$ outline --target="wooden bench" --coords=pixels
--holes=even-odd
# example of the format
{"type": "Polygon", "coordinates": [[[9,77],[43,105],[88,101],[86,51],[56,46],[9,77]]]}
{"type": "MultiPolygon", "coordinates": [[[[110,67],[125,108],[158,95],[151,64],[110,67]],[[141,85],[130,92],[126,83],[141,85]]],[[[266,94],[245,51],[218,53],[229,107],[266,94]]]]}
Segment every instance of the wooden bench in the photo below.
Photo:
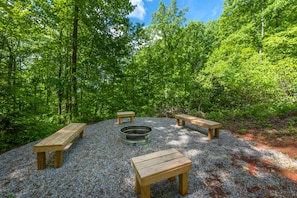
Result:
{"type": "Polygon", "coordinates": [[[121,124],[121,118],[124,117],[130,117],[130,121],[131,123],[134,122],[135,112],[131,111],[126,111],[128,112],[118,112],[117,115],[117,123],[120,124],[121,124]]]}
{"type": "Polygon", "coordinates": [[[219,131],[222,126],[222,124],[220,123],[208,120],[207,120],[193,116],[188,115],[184,114],[177,114],[176,116],[175,114],[176,121],[176,125],[179,126],[180,126],[180,121],[178,120],[182,120],[182,126],[185,126],[185,122],[188,122],[195,125],[203,127],[208,128],[208,138],[210,141],[213,137],[213,129],[215,129],[215,137],[218,138],[219,138],[219,131]]]}
{"type": "Polygon", "coordinates": [[[83,136],[84,130],[86,126],[86,123],[71,123],[43,140],[35,145],[32,151],[37,153],[37,166],[38,170],[41,170],[46,168],[46,152],[53,151],[55,152],[54,161],[54,167],[57,168],[61,166],[62,165],[63,155],[63,151],[67,149],[71,146],[73,141],[79,134],[80,138],[84,137],[83,136]]]}
{"type": "Polygon", "coordinates": [[[142,198],[150,198],[150,184],[166,179],[168,179],[171,181],[175,180],[175,176],[179,175],[179,193],[183,195],[188,194],[188,173],[192,168],[192,162],[175,149],[171,149],[165,150],[132,158],[131,164],[134,170],[135,176],[135,193],[140,194],[142,198]]]}

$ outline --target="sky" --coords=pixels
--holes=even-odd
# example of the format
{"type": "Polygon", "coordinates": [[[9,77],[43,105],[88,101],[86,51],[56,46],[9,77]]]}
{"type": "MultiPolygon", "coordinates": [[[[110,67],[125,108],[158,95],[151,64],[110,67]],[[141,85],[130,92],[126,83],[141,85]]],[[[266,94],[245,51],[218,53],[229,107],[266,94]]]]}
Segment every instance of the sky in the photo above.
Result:
{"type": "MultiPolygon", "coordinates": [[[[188,11],[185,15],[188,21],[201,21],[205,23],[212,20],[217,20],[223,12],[223,4],[224,0],[176,0],[179,9],[183,8],[188,7],[188,11]]],[[[137,6],[133,12],[129,16],[132,22],[144,23],[146,25],[150,25],[151,21],[152,14],[157,11],[161,0],[129,0],[132,4],[137,6]]],[[[166,6],[170,6],[170,0],[162,0],[166,6]]]]}

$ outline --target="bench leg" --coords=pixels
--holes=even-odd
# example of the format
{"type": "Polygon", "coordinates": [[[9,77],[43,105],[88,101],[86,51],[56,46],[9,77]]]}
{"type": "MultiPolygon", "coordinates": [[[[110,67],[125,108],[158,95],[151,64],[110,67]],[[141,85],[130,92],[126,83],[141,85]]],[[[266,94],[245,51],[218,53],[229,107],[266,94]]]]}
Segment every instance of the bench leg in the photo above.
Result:
{"type": "Polygon", "coordinates": [[[186,172],[184,173],[179,175],[179,193],[182,195],[184,195],[188,193],[188,172],[186,172]]]}
{"type": "Polygon", "coordinates": [[[215,137],[218,138],[219,138],[219,130],[221,129],[217,128],[215,130],[215,137]]]}
{"type": "Polygon", "coordinates": [[[180,126],[180,124],[179,119],[176,119],[176,126],[180,126]]]}
{"type": "Polygon", "coordinates": [[[135,177],[135,190],[136,194],[140,194],[141,190],[140,188],[140,184],[138,180],[136,174],[135,177]]]}
{"type": "Polygon", "coordinates": [[[55,168],[59,168],[62,164],[63,156],[63,151],[56,151],[55,153],[54,162],[54,166],[55,168]]]}
{"type": "Polygon", "coordinates": [[[186,121],[182,120],[182,126],[185,126],[185,122],[186,121]]]}
{"type": "Polygon", "coordinates": [[[210,141],[213,137],[213,130],[212,129],[208,129],[208,138],[210,141]]]}
{"type": "Polygon", "coordinates": [[[119,116],[117,119],[117,122],[120,126],[121,122],[121,118],[119,116]]]}
{"type": "Polygon", "coordinates": [[[176,179],[176,177],[174,175],[172,178],[171,176],[168,180],[171,182],[175,181],[176,179]]]}
{"type": "Polygon", "coordinates": [[[46,167],[46,153],[44,152],[37,152],[37,169],[40,170],[45,169],[46,167]]]}
{"type": "Polygon", "coordinates": [[[150,185],[146,185],[148,186],[141,186],[141,198],[150,198],[150,185]]]}
{"type": "Polygon", "coordinates": [[[133,123],[134,121],[134,116],[131,116],[130,118],[130,122],[133,123]]]}
{"type": "Polygon", "coordinates": [[[82,138],[84,134],[84,130],[82,130],[82,131],[79,136],[81,137],[79,138],[82,138]]]}

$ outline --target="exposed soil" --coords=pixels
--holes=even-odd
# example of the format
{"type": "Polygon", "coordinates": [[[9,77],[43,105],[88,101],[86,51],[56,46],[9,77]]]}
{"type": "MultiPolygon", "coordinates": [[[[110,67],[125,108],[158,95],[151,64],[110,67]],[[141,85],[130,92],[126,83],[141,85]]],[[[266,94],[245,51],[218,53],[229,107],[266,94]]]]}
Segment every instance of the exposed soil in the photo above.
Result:
{"type": "MultiPolygon", "coordinates": [[[[297,197],[297,180],[284,179],[281,167],[294,167],[295,163],[288,159],[288,157],[272,151],[268,157],[262,149],[254,153],[254,147],[249,145],[244,141],[240,141],[228,132],[223,132],[219,140],[212,143],[208,141],[201,141],[201,138],[207,139],[204,133],[195,132],[190,128],[175,127],[172,119],[146,118],[137,118],[137,123],[153,128],[158,135],[150,145],[144,147],[140,146],[132,147],[121,143],[119,138],[115,136],[123,126],[116,125],[114,119],[104,121],[87,126],[85,137],[70,148],[68,152],[65,152],[63,166],[58,169],[53,169],[54,156],[50,154],[47,163],[47,170],[41,171],[36,170],[36,154],[32,153],[32,147],[36,142],[30,143],[0,156],[0,184],[1,188],[0,197],[10,197],[14,196],[31,197],[41,196],[64,197],[95,197],[99,195],[107,197],[135,197],[133,169],[128,161],[133,157],[166,149],[174,147],[191,159],[193,166],[188,179],[189,197],[203,195],[214,198],[219,197],[297,197]],[[118,188],[111,188],[111,186],[121,186],[118,188]],[[268,162],[270,158],[274,163],[268,162]],[[76,185],[82,183],[86,185],[76,185]]],[[[165,180],[152,185],[152,190],[155,197],[176,197],[178,186],[176,182],[171,183],[165,180]]],[[[224,131],[226,128],[227,124],[224,124],[224,131]]]]}
{"type": "Polygon", "coordinates": [[[228,124],[227,128],[231,131],[234,136],[245,139],[254,141],[256,147],[266,149],[273,149],[289,155],[292,159],[297,159],[297,126],[293,126],[289,127],[290,120],[293,118],[288,117],[286,118],[271,118],[268,122],[269,127],[257,127],[258,124],[252,121],[246,120],[245,121],[228,124]]]}
{"type": "MultiPolygon", "coordinates": [[[[289,118],[273,118],[269,120],[267,124],[270,127],[257,127],[257,123],[247,120],[238,123],[238,121],[228,125],[226,128],[231,131],[234,136],[240,138],[253,141],[255,143],[254,146],[261,149],[270,149],[278,151],[288,155],[289,156],[294,159],[297,159],[297,130],[296,126],[289,126],[290,121],[293,117],[289,118]]],[[[261,161],[262,166],[280,173],[284,176],[296,182],[297,184],[297,167],[290,170],[286,170],[280,169],[273,165],[273,163],[268,161],[261,161]]],[[[251,159],[246,159],[243,161],[247,161],[249,165],[247,167],[252,175],[256,172],[257,168],[256,164],[259,163],[251,159]]]]}
{"type": "Polygon", "coordinates": [[[234,136],[245,139],[255,141],[256,145],[254,145],[258,148],[265,149],[271,149],[276,150],[285,154],[288,154],[291,158],[296,159],[297,159],[297,138],[295,137],[290,136],[276,137],[271,137],[272,135],[267,132],[268,133],[260,133],[260,134],[249,129],[249,133],[245,134],[239,134],[235,132],[233,134],[234,136]]]}
{"type": "MultiPolygon", "coordinates": [[[[274,117],[268,120],[265,124],[261,121],[249,120],[248,119],[240,121],[236,120],[228,122],[227,126],[224,126],[225,129],[230,130],[235,137],[241,138],[254,141],[256,147],[266,149],[273,149],[278,151],[289,155],[292,159],[297,159],[297,112],[293,112],[290,116],[286,117],[274,117]],[[267,127],[262,127],[263,125],[267,125],[267,127]],[[295,119],[292,123],[291,121],[295,119]]],[[[186,110],[172,107],[164,110],[159,113],[158,117],[164,117],[175,118],[174,115],[178,113],[187,113],[186,110]]]]}

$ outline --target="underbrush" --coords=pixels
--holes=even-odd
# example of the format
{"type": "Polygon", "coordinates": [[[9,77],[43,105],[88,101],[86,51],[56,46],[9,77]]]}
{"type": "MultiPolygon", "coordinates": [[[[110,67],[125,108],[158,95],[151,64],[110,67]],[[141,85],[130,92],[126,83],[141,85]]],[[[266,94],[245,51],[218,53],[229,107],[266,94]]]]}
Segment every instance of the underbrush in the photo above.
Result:
{"type": "Polygon", "coordinates": [[[38,118],[30,119],[25,116],[17,114],[19,115],[12,115],[4,117],[0,117],[2,121],[0,127],[0,154],[9,150],[31,142],[37,140],[41,139],[48,136],[59,128],[59,125],[54,123],[49,120],[38,118]]]}
{"type": "Polygon", "coordinates": [[[259,105],[252,105],[243,107],[239,109],[226,110],[222,110],[217,112],[210,112],[205,115],[206,119],[214,120],[222,123],[225,128],[240,134],[248,134],[250,129],[259,130],[259,134],[263,129],[276,129],[275,135],[278,137],[288,136],[292,136],[297,137],[297,105],[293,104],[279,105],[271,105],[261,104],[259,105]]]}
{"type": "MultiPolygon", "coordinates": [[[[183,113],[219,122],[223,124],[223,128],[241,134],[245,134],[249,133],[251,129],[261,132],[265,129],[274,129],[275,131],[274,135],[277,137],[292,136],[297,138],[297,104],[277,105],[269,105],[262,104],[258,105],[250,105],[234,109],[225,109],[209,112],[204,112],[194,109],[188,110],[190,109],[176,107],[172,107],[160,110],[154,114],[158,117],[167,117],[174,118],[174,114],[183,113]]],[[[1,117],[0,134],[0,154],[11,149],[48,136],[63,126],[56,123],[50,119],[45,119],[46,116],[29,120],[25,115],[12,115],[14,116],[1,117]]],[[[83,121],[90,123],[97,122],[97,119],[91,120],[86,117],[83,121]]],[[[141,111],[136,113],[141,116],[141,111]]]]}

